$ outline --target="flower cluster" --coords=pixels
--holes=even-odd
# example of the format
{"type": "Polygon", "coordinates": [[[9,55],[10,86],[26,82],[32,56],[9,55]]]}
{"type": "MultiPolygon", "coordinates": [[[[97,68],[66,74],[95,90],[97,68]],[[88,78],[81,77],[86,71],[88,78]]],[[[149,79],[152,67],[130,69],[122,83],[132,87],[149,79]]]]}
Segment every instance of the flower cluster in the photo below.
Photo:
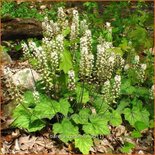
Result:
{"type": "Polygon", "coordinates": [[[39,92],[35,90],[33,91],[33,95],[35,103],[37,103],[39,100],[39,92]]]}
{"type": "Polygon", "coordinates": [[[72,70],[71,69],[68,73],[68,89],[72,91],[73,90],[75,90],[75,72],[72,70]]]}
{"type": "Polygon", "coordinates": [[[81,56],[80,63],[80,77],[83,79],[89,79],[92,73],[93,67],[94,57],[92,53],[92,49],[91,45],[92,47],[91,42],[92,44],[91,37],[91,32],[90,30],[86,30],[86,31],[83,37],[80,38],[80,52],[81,56]]]}
{"type": "Polygon", "coordinates": [[[134,58],[134,63],[133,68],[135,71],[137,75],[137,78],[143,83],[145,79],[145,73],[147,66],[146,64],[142,64],[140,63],[140,59],[138,55],[137,54],[134,58]]]}
{"type": "Polygon", "coordinates": [[[87,29],[88,31],[88,25],[86,20],[84,19],[80,21],[80,30],[81,34],[84,34],[87,29]]]}
{"type": "Polygon", "coordinates": [[[64,50],[64,36],[61,34],[60,34],[56,36],[56,45],[57,51],[58,53],[62,53],[64,50]]]}
{"type": "Polygon", "coordinates": [[[63,8],[61,7],[59,7],[58,10],[58,18],[57,22],[59,26],[62,31],[66,29],[69,25],[69,23],[67,19],[66,19],[67,17],[66,13],[65,13],[63,8]]]}
{"type": "Polygon", "coordinates": [[[110,80],[108,80],[105,82],[104,83],[102,88],[102,92],[104,101],[105,102],[109,104],[112,103],[116,103],[116,98],[118,98],[120,93],[121,80],[121,76],[117,75],[114,77],[114,83],[112,84],[111,85],[110,80]]]}
{"type": "Polygon", "coordinates": [[[23,49],[23,53],[25,58],[30,58],[31,56],[29,49],[26,43],[24,41],[21,45],[23,49]]]}
{"type": "Polygon", "coordinates": [[[127,63],[124,67],[124,70],[127,71],[130,67],[129,63],[128,65],[127,63]]]}
{"type": "Polygon", "coordinates": [[[112,93],[113,103],[116,103],[115,99],[119,97],[120,90],[121,82],[121,76],[120,75],[116,75],[114,79],[114,85],[113,83],[112,93]]]}
{"type": "Polygon", "coordinates": [[[112,30],[111,23],[107,22],[106,23],[106,27],[105,25],[107,32],[107,40],[108,42],[112,42],[112,30]]]}
{"type": "Polygon", "coordinates": [[[45,85],[45,88],[48,88],[50,91],[53,87],[53,84],[52,73],[50,68],[48,64],[47,54],[46,52],[41,46],[37,47],[35,43],[31,41],[30,43],[29,41],[29,46],[32,50],[33,48],[33,54],[37,61],[38,65],[38,70],[40,73],[42,80],[45,85]]]}
{"type": "MultiPolygon", "coordinates": [[[[73,17],[71,27],[70,37],[70,41],[74,41],[78,38],[79,32],[79,18],[78,11],[74,9],[73,12],[73,17]]],[[[73,51],[77,50],[78,47],[77,43],[74,43],[73,47],[72,48],[73,51]]]]}
{"type": "Polygon", "coordinates": [[[51,38],[59,33],[60,29],[60,26],[59,28],[58,23],[54,23],[53,20],[49,20],[48,17],[45,17],[43,23],[42,21],[42,25],[43,33],[44,37],[51,38]]]}
{"type": "Polygon", "coordinates": [[[97,81],[102,82],[106,81],[106,80],[111,78],[113,72],[115,60],[115,56],[114,53],[111,53],[107,51],[107,47],[106,44],[102,43],[104,44],[97,45],[97,54],[96,63],[95,70],[95,74],[97,81]]]}
{"type": "Polygon", "coordinates": [[[59,57],[57,52],[51,52],[50,58],[51,66],[52,73],[55,74],[56,70],[57,71],[59,67],[59,57]]]}
{"type": "Polygon", "coordinates": [[[141,64],[140,67],[139,74],[139,78],[142,83],[144,82],[145,78],[145,73],[147,66],[146,64],[141,64]]]}
{"type": "Polygon", "coordinates": [[[119,69],[123,69],[124,65],[125,65],[125,61],[120,55],[116,55],[115,58],[115,62],[114,67],[115,65],[115,69],[116,71],[119,67],[119,69]]]}
{"type": "Polygon", "coordinates": [[[4,78],[4,82],[7,89],[7,94],[9,95],[5,97],[8,98],[11,100],[15,100],[17,104],[18,103],[19,103],[23,100],[22,93],[18,87],[13,83],[12,78],[11,78],[13,74],[10,68],[9,67],[5,67],[3,70],[4,78]]]}
{"type": "Polygon", "coordinates": [[[73,40],[77,39],[77,38],[79,34],[79,18],[78,11],[77,10],[73,10],[73,15],[71,27],[71,32],[70,36],[71,40],[73,40]]]}
{"type": "Polygon", "coordinates": [[[110,94],[111,89],[111,85],[109,80],[105,81],[107,82],[104,82],[102,89],[103,98],[105,102],[105,103],[109,103],[111,99],[111,92],[110,94]]]}

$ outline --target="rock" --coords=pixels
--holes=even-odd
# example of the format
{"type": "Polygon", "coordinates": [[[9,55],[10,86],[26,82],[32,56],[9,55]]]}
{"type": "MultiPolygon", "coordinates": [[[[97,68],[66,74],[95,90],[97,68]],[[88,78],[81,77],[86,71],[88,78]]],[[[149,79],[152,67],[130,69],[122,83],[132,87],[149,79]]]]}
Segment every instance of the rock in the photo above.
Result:
{"type": "Polygon", "coordinates": [[[13,83],[17,86],[21,86],[22,88],[29,89],[33,89],[35,86],[35,82],[40,79],[40,77],[38,73],[34,70],[29,68],[24,68],[26,69],[23,69],[19,71],[12,76],[13,83]]]}

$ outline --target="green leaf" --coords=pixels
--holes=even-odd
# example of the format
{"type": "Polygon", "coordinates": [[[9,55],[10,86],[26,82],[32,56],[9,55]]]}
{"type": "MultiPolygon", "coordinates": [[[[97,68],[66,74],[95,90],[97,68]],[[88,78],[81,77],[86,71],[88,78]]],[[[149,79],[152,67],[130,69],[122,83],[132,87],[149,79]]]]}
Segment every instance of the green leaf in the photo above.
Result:
{"type": "Polygon", "coordinates": [[[31,121],[33,121],[37,119],[41,119],[46,118],[52,119],[55,115],[56,113],[60,111],[60,104],[57,102],[53,100],[52,100],[49,98],[45,96],[43,96],[40,101],[41,102],[37,104],[33,111],[33,114],[31,118],[31,121]]]}
{"type": "Polygon", "coordinates": [[[131,134],[132,137],[134,138],[138,138],[142,137],[141,133],[138,131],[134,130],[131,134]]]}
{"type": "Polygon", "coordinates": [[[135,93],[136,92],[136,88],[132,86],[130,81],[125,79],[121,86],[121,93],[124,94],[131,95],[135,93]]]}
{"type": "Polygon", "coordinates": [[[136,87],[136,94],[137,96],[148,97],[149,99],[149,92],[148,88],[142,87],[136,87]]]}
{"type": "Polygon", "coordinates": [[[70,32],[70,28],[68,26],[65,30],[64,29],[62,33],[65,38],[70,32]]]}
{"type": "Polygon", "coordinates": [[[154,120],[152,120],[154,119],[150,120],[149,124],[149,128],[154,128],[154,120]]]}
{"type": "Polygon", "coordinates": [[[84,135],[80,136],[79,135],[76,139],[75,137],[75,146],[77,149],[78,147],[80,151],[84,154],[89,154],[89,152],[92,145],[93,147],[93,142],[91,137],[88,135],[84,135]]]}
{"type": "Polygon", "coordinates": [[[136,98],[134,98],[131,102],[133,106],[137,107],[139,110],[142,110],[143,106],[142,105],[142,101],[136,98]]]}
{"type": "Polygon", "coordinates": [[[88,102],[89,100],[89,93],[86,89],[83,94],[82,100],[82,104],[83,102],[84,104],[88,102]]]}
{"type": "Polygon", "coordinates": [[[83,130],[84,130],[86,134],[90,134],[94,136],[101,134],[107,135],[111,133],[110,132],[107,124],[107,120],[103,120],[105,119],[101,116],[91,115],[89,119],[90,121],[90,123],[83,125],[83,130]]]}
{"type": "Polygon", "coordinates": [[[126,39],[122,39],[121,44],[118,46],[121,47],[122,50],[127,51],[131,48],[128,46],[128,41],[126,39]]]}
{"type": "Polygon", "coordinates": [[[59,101],[60,107],[60,108],[59,112],[63,114],[64,116],[68,116],[67,115],[69,111],[70,105],[67,99],[62,99],[59,101]]]}
{"type": "Polygon", "coordinates": [[[84,104],[88,102],[90,100],[89,95],[89,93],[86,89],[79,86],[77,86],[76,91],[77,96],[77,100],[78,102],[80,98],[80,102],[82,97],[82,103],[84,103],[84,104]]]}
{"type": "Polygon", "coordinates": [[[13,113],[13,118],[15,119],[13,123],[12,124],[12,125],[17,127],[22,128],[28,129],[29,128],[29,124],[31,116],[31,113],[22,106],[24,105],[19,104],[21,105],[18,105],[15,109],[13,113]]]}
{"type": "Polygon", "coordinates": [[[33,93],[32,91],[27,91],[24,93],[24,97],[23,101],[25,106],[30,106],[35,105],[35,103],[33,93]]]}
{"type": "Polygon", "coordinates": [[[144,107],[141,111],[140,109],[141,119],[138,121],[145,122],[143,123],[147,126],[149,126],[149,118],[150,114],[144,107]]]}
{"type": "Polygon", "coordinates": [[[68,119],[64,118],[61,123],[55,123],[53,126],[53,130],[54,134],[60,134],[59,136],[60,140],[66,143],[69,141],[73,140],[79,133],[78,131],[78,127],[76,127],[73,125],[72,124],[68,119]]]}
{"type": "Polygon", "coordinates": [[[126,142],[122,148],[121,149],[120,148],[121,152],[126,153],[130,153],[130,151],[136,146],[132,143],[126,142]]]}
{"type": "Polygon", "coordinates": [[[123,52],[120,47],[114,47],[112,50],[114,53],[122,56],[123,54],[123,52]]]}
{"type": "Polygon", "coordinates": [[[110,119],[110,115],[109,111],[110,107],[108,104],[103,102],[103,98],[102,97],[98,95],[94,101],[93,105],[95,108],[97,113],[103,116],[104,118],[105,120],[105,118],[109,120],[110,119]]]}
{"type": "Polygon", "coordinates": [[[14,47],[16,51],[18,51],[22,49],[21,45],[19,44],[14,47]]]}
{"type": "Polygon", "coordinates": [[[72,69],[73,65],[72,64],[72,59],[71,55],[69,51],[65,50],[62,54],[60,65],[60,70],[63,70],[65,72],[63,73],[68,73],[69,70],[72,69]]]}
{"type": "Polygon", "coordinates": [[[34,132],[42,130],[41,129],[45,127],[46,123],[40,120],[37,120],[33,121],[33,122],[29,124],[28,131],[30,132],[34,132]]]}
{"type": "Polygon", "coordinates": [[[79,114],[76,114],[72,115],[72,118],[76,124],[87,124],[88,122],[88,118],[90,115],[90,109],[84,109],[80,110],[79,114]]]}
{"type": "Polygon", "coordinates": [[[119,112],[115,110],[113,110],[111,116],[110,121],[111,125],[115,126],[119,126],[122,122],[122,120],[121,116],[119,112]]]}
{"type": "Polygon", "coordinates": [[[136,121],[134,125],[137,131],[141,131],[147,128],[149,126],[147,125],[143,122],[139,121],[137,121],[137,123],[136,121]]]}
{"type": "Polygon", "coordinates": [[[119,105],[118,106],[116,110],[120,113],[122,113],[125,108],[129,105],[129,100],[121,100],[119,105]]]}
{"type": "Polygon", "coordinates": [[[141,116],[140,115],[139,109],[135,108],[131,109],[127,108],[124,110],[125,118],[128,122],[129,120],[129,122],[133,127],[135,123],[135,122],[139,120],[140,120],[141,116]]]}
{"type": "Polygon", "coordinates": [[[147,126],[149,123],[149,115],[150,115],[148,111],[147,110],[143,108],[141,111],[138,107],[135,106],[131,109],[127,108],[124,110],[125,118],[128,122],[129,120],[129,122],[133,127],[137,121],[139,121],[144,122],[147,126]]]}

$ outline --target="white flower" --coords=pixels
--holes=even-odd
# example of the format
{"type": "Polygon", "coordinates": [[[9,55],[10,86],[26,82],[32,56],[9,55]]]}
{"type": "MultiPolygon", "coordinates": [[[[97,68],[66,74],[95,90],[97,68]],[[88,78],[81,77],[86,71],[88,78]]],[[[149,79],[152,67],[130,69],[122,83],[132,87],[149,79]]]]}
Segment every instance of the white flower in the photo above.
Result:
{"type": "Polygon", "coordinates": [[[77,15],[78,17],[78,11],[74,9],[73,11],[73,15],[77,15]]]}
{"type": "Polygon", "coordinates": [[[107,22],[106,21],[106,26],[109,28],[111,25],[111,23],[107,22]]]}
{"type": "Polygon", "coordinates": [[[86,20],[85,19],[81,21],[80,22],[80,29],[83,34],[88,28],[88,25],[86,20]]]}
{"type": "Polygon", "coordinates": [[[145,64],[141,64],[141,68],[144,70],[146,70],[147,65],[145,64]]]}
{"type": "Polygon", "coordinates": [[[134,59],[136,63],[139,63],[139,56],[137,54],[134,59]]]}
{"type": "Polygon", "coordinates": [[[56,40],[59,42],[63,42],[64,37],[62,36],[64,35],[61,34],[57,35],[56,40]]]}
{"type": "Polygon", "coordinates": [[[71,71],[68,71],[68,89],[70,90],[74,90],[75,88],[75,72],[73,70],[69,70],[71,71]]]}
{"type": "Polygon", "coordinates": [[[114,63],[115,56],[114,58],[114,56],[110,56],[109,59],[109,63],[114,63]]]}
{"type": "Polygon", "coordinates": [[[69,77],[74,78],[75,76],[75,74],[73,70],[72,70],[68,71],[68,73],[69,77]]]}
{"type": "Polygon", "coordinates": [[[97,54],[99,55],[105,52],[105,50],[104,46],[103,46],[99,44],[98,46],[97,44],[97,51],[98,53],[97,54]]]}
{"type": "Polygon", "coordinates": [[[116,79],[114,80],[120,82],[121,80],[121,76],[117,75],[116,75],[114,79],[116,79]]]}
{"type": "Polygon", "coordinates": [[[152,85],[151,89],[154,93],[155,85],[152,85]]]}
{"type": "Polygon", "coordinates": [[[110,85],[110,81],[108,80],[103,84],[107,86],[108,85],[110,85]]]}
{"type": "Polygon", "coordinates": [[[129,64],[126,64],[124,68],[124,70],[128,70],[130,68],[129,64]]]}
{"type": "Polygon", "coordinates": [[[88,30],[86,30],[85,34],[87,35],[85,36],[91,37],[91,32],[88,28],[88,30]]]}

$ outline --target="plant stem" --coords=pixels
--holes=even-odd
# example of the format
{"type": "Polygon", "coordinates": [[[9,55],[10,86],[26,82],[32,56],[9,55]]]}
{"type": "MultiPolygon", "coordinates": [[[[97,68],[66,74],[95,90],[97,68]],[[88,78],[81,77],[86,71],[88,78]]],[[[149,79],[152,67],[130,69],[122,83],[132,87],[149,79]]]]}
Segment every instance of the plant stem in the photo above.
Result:
{"type": "Polygon", "coordinates": [[[84,79],[82,84],[82,88],[81,97],[80,95],[81,99],[79,103],[82,103],[82,101],[84,93],[84,79]]]}

